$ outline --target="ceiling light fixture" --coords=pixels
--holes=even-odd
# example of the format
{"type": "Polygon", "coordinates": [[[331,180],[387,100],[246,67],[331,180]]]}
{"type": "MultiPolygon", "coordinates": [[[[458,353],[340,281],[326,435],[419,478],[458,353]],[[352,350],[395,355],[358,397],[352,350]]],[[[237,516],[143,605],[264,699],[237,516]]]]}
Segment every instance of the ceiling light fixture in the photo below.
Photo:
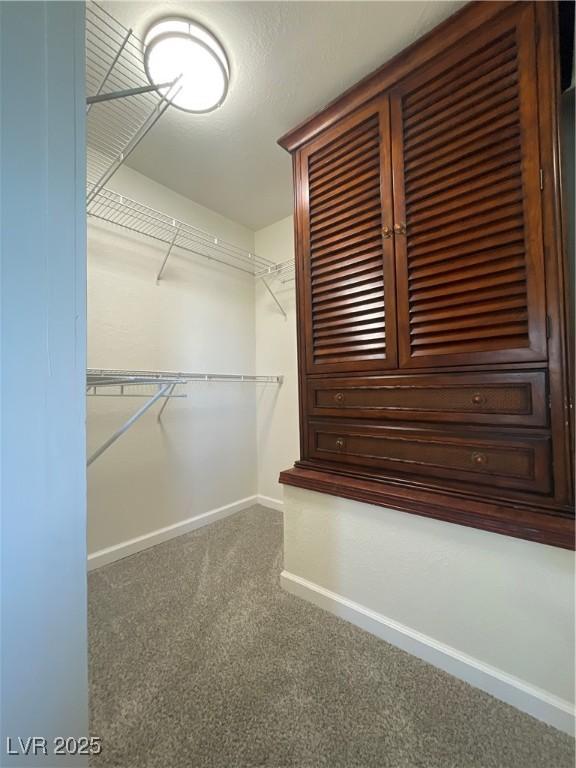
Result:
{"type": "Polygon", "coordinates": [[[220,43],[206,28],[194,21],[181,17],[160,19],[150,27],[144,38],[144,65],[149,80],[162,94],[168,94],[169,88],[164,84],[171,83],[180,77],[175,89],[176,93],[171,99],[173,105],[185,111],[196,113],[206,113],[220,107],[227,95],[230,73],[229,64],[224,50],[220,43]]]}

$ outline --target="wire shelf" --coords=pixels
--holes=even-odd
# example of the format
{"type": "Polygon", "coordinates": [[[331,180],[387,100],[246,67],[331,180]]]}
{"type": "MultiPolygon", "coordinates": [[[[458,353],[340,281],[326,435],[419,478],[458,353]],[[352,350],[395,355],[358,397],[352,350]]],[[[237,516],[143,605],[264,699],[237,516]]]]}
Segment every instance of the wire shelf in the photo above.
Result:
{"type": "MultiPolygon", "coordinates": [[[[177,82],[163,95],[155,90],[124,98],[90,104],[87,109],[87,196],[89,202],[108,181],[166,110],[178,89],[177,82]]],[[[95,2],[88,2],[86,8],[86,88],[89,98],[116,91],[122,91],[149,86],[143,64],[143,46],[132,30],[126,28],[95,2]]]]}
{"type": "Polygon", "coordinates": [[[106,369],[88,369],[86,382],[87,390],[96,386],[127,386],[139,384],[184,384],[188,382],[217,382],[240,383],[280,384],[284,381],[282,376],[262,376],[238,374],[206,373],[166,371],[125,370],[106,369]]]}
{"type": "Polygon", "coordinates": [[[294,258],[275,264],[272,266],[261,270],[256,273],[256,278],[279,278],[284,283],[291,281],[295,279],[295,260],[294,258]]]}
{"type": "Polygon", "coordinates": [[[87,121],[87,215],[165,243],[167,249],[156,277],[159,283],[173,249],[178,248],[262,279],[282,313],[287,315],[266,278],[278,277],[283,284],[293,279],[293,261],[277,264],[184,222],[111,190],[106,185],[117,170],[171,104],[171,100],[178,92],[178,80],[163,88],[164,94],[150,88],[143,65],[143,44],[136,35],[95,2],[88,2],[86,9],[86,79],[88,96],[87,121]]]}
{"type": "Polygon", "coordinates": [[[102,188],[88,204],[88,215],[149,237],[165,244],[170,247],[156,279],[160,279],[167,259],[172,249],[176,247],[234,268],[252,275],[275,266],[272,262],[238,246],[234,245],[191,225],[106,188],[102,188]]]}
{"type": "Polygon", "coordinates": [[[159,400],[164,400],[157,416],[159,422],[170,399],[188,396],[181,392],[176,392],[176,387],[193,381],[211,382],[281,384],[283,379],[281,376],[263,376],[165,371],[153,371],[106,369],[88,369],[86,377],[86,391],[89,396],[112,397],[145,397],[145,403],[97,449],[88,457],[87,464],[89,466],[112,445],[159,400]]]}
{"type": "MultiPolygon", "coordinates": [[[[185,380],[174,375],[162,375],[156,372],[146,372],[94,369],[88,369],[86,377],[86,394],[90,396],[111,397],[124,396],[149,398],[164,385],[171,385],[184,384],[185,380]]],[[[174,395],[169,396],[185,397],[186,395],[174,395]]]]}

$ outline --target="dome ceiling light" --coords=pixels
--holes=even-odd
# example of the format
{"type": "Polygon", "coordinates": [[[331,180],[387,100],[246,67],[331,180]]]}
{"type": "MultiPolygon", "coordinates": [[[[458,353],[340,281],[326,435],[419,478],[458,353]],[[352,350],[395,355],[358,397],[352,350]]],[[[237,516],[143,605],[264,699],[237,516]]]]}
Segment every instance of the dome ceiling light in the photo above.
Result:
{"type": "Polygon", "coordinates": [[[146,33],[144,40],[144,66],[149,80],[162,94],[168,94],[169,88],[166,84],[180,78],[175,88],[175,94],[170,100],[173,105],[185,111],[195,113],[206,113],[220,107],[227,95],[230,73],[229,65],[224,49],[217,39],[205,27],[190,19],[179,17],[161,19],[153,24],[146,33]]]}

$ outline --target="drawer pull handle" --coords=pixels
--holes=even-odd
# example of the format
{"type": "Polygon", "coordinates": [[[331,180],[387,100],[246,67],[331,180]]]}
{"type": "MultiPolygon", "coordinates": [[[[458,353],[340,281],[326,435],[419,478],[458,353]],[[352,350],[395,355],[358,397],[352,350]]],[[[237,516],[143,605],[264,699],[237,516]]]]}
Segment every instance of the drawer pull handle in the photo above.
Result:
{"type": "Polygon", "coordinates": [[[484,404],[485,402],[485,398],[482,394],[478,393],[474,393],[471,398],[473,404],[478,406],[484,404]]]}
{"type": "Polygon", "coordinates": [[[475,465],[482,466],[487,464],[488,460],[486,454],[479,452],[474,452],[471,457],[472,461],[475,465]]]}
{"type": "Polygon", "coordinates": [[[338,403],[343,403],[344,401],[344,394],[345,393],[339,392],[334,395],[334,400],[338,403]]]}
{"type": "Polygon", "coordinates": [[[335,442],[335,446],[337,450],[342,450],[344,447],[345,443],[344,439],[340,438],[337,438],[335,442]]]}

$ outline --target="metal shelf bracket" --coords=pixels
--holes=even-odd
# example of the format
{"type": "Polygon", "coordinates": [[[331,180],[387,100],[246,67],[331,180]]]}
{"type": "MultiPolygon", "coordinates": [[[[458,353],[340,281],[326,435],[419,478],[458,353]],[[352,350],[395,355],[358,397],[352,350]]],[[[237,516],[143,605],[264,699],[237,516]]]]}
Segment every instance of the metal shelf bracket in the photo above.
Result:
{"type": "Polygon", "coordinates": [[[176,242],[177,238],[179,234],[179,229],[176,225],[176,221],[174,219],[173,224],[175,228],[175,232],[165,256],[159,271],[156,278],[156,284],[158,285],[162,277],[162,275],[169,257],[176,242]]]}
{"type": "Polygon", "coordinates": [[[270,286],[269,278],[276,278],[280,279],[281,283],[286,283],[295,279],[295,263],[294,259],[290,259],[270,266],[256,273],[256,277],[262,280],[264,285],[285,319],[287,319],[287,314],[283,306],[271,285],[270,286]]]}
{"type": "Polygon", "coordinates": [[[118,429],[96,450],[88,457],[87,464],[88,467],[114,443],[162,397],[167,397],[164,407],[170,391],[174,389],[174,384],[166,383],[168,384],[158,385],[158,391],[153,395],[118,429]]]}
{"type": "Polygon", "coordinates": [[[287,318],[287,314],[279,300],[270,286],[267,280],[263,276],[261,279],[269,294],[270,294],[280,311],[283,315],[286,320],[287,318]]]}

